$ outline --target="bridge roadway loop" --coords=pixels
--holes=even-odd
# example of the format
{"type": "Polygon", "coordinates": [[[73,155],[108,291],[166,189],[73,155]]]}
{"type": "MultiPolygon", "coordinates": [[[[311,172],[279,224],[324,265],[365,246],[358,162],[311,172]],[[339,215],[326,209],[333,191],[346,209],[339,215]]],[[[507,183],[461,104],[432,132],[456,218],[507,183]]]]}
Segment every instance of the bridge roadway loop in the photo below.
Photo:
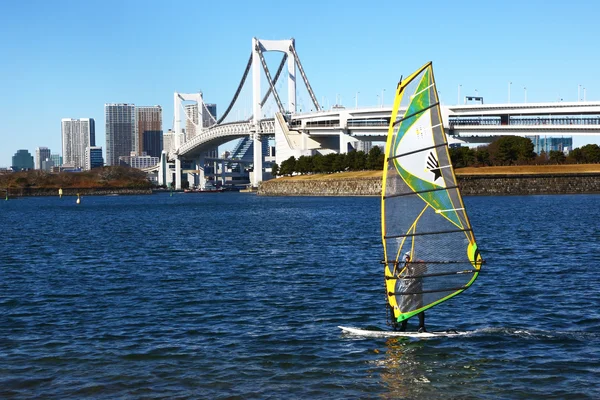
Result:
{"type": "MultiPolygon", "coordinates": [[[[441,106],[442,120],[447,133],[457,142],[481,141],[501,135],[533,136],[537,135],[558,136],[600,135],[600,102],[589,102],[578,102],[523,103],[505,104],[480,104],[441,106]]],[[[288,116],[285,131],[303,135],[318,142],[317,149],[325,143],[341,143],[334,141],[322,141],[326,137],[337,137],[347,135],[357,140],[363,140],[372,142],[385,141],[392,107],[345,108],[339,107],[326,111],[293,114],[288,116]]],[[[240,121],[218,124],[204,130],[181,146],[170,158],[176,155],[185,159],[193,159],[209,148],[213,148],[235,139],[251,135],[256,131],[262,136],[276,136],[276,146],[279,150],[282,144],[277,142],[280,138],[275,132],[277,117],[259,120],[259,126],[256,130],[251,121],[240,121]]],[[[284,150],[282,157],[277,157],[277,163],[289,157],[284,150]]],[[[304,151],[316,149],[313,142],[313,147],[308,146],[296,150],[304,151]]],[[[329,150],[340,151],[341,144],[335,145],[329,150]]],[[[287,147],[293,147],[286,133],[287,147]]]]}

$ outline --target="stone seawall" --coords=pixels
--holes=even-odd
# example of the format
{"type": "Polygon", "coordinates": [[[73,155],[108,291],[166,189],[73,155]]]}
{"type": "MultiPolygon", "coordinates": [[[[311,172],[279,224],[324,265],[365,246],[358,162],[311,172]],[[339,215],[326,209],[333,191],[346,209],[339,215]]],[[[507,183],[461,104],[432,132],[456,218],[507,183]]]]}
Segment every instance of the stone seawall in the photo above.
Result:
{"type": "MultiPolygon", "coordinates": [[[[543,194],[571,194],[600,193],[600,173],[578,173],[576,174],[545,174],[501,175],[459,175],[457,179],[462,195],[520,195],[543,194]]],[[[364,177],[363,178],[317,179],[296,180],[276,179],[263,182],[259,185],[258,194],[266,196],[378,196],[381,192],[381,177],[364,177]]]]}

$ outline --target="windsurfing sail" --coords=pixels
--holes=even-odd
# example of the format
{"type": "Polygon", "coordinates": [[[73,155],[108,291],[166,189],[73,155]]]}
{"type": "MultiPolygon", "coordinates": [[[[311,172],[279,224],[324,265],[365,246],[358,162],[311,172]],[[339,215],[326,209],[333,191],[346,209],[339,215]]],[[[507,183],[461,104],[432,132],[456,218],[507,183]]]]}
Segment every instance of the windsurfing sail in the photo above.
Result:
{"type": "Polygon", "coordinates": [[[404,80],[400,81],[397,88],[388,131],[382,186],[382,238],[384,250],[384,266],[386,293],[391,322],[394,327],[399,323],[462,292],[472,284],[478,275],[482,262],[451,163],[446,135],[443,128],[438,96],[431,61],[404,80]]]}

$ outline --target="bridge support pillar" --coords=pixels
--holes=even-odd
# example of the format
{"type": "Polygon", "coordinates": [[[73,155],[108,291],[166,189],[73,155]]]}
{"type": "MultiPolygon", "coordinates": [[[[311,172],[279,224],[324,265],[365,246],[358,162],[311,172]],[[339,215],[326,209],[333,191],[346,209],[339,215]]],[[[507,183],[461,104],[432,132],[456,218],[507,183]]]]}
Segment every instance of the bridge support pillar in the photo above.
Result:
{"type": "Polygon", "coordinates": [[[205,159],[204,157],[199,157],[196,161],[196,167],[199,172],[198,173],[198,187],[203,191],[206,187],[206,183],[204,167],[205,159]]]}
{"type": "Polygon", "coordinates": [[[357,141],[354,137],[353,137],[349,135],[342,131],[340,131],[339,136],[339,152],[340,154],[344,154],[348,153],[348,145],[351,144],[355,149],[357,141]]]}
{"type": "Polygon", "coordinates": [[[263,174],[262,172],[263,166],[262,143],[260,134],[257,132],[253,132],[253,164],[253,173],[252,186],[256,188],[263,179],[263,174]]]}
{"type": "Polygon", "coordinates": [[[167,172],[168,170],[167,155],[166,151],[162,151],[160,160],[159,165],[158,177],[157,177],[159,186],[166,185],[167,172]]]}
{"type": "Polygon", "coordinates": [[[224,161],[221,161],[220,165],[221,171],[221,183],[223,187],[226,183],[225,175],[226,173],[226,166],[224,161]]]}
{"type": "Polygon", "coordinates": [[[181,161],[179,157],[175,157],[175,189],[177,190],[181,190],[182,186],[181,172],[181,161]]]}

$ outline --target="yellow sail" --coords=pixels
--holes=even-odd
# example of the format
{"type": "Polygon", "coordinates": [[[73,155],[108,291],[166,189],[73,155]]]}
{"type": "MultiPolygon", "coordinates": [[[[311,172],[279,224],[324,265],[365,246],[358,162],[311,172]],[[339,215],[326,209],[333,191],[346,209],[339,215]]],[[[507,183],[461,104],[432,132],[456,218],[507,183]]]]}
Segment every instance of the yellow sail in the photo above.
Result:
{"type": "Polygon", "coordinates": [[[388,133],[383,175],[382,202],[382,238],[384,250],[384,270],[386,290],[392,325],[407,319],[460,293],[470,286],[478,275],[482,262],[451,164],[446,136],[443,127],[438,97],[431,63],[428,63],[399,83],[396,91],[388,133]]]}

